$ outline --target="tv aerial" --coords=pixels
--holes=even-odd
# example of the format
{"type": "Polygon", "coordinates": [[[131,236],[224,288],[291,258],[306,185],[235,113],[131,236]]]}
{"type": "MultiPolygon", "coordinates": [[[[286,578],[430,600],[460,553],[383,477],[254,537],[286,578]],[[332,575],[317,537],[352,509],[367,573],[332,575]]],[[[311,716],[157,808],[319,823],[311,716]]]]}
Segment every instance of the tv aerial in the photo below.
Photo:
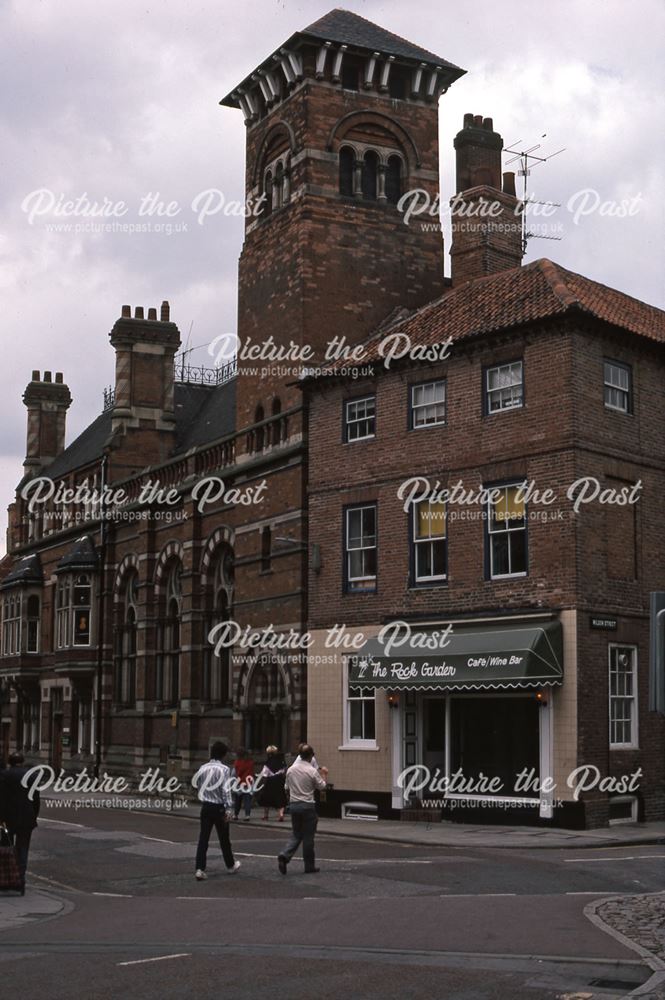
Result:
{"type": "MultiPolygon", "coordinates": [[[[526,149],[519,149],[519,145],[522,141],[520,138],[504,149],[504,153],[513,154],[512,158],[506,161],[506,166],[516,162],[520,164],[518,176],[522,178],[522,203],[523,209],[521,214],[522,228],[522,254],[526,253],[528,240],[534,238],[560,241],[562,237],[535,233],[528,230],[526,217],[528,204],[537,204],[560,208],[560,203],[530,199],[528,193],[528,182],[532,169],[541,164],[547,162],[556,156],[565,151],[565,147],[547,156],[538,156],[535,151],[541,149],[541,142],[526,149]]],[[[546,138],[547,134],[543,134],[540,138],[546,138]]]]}

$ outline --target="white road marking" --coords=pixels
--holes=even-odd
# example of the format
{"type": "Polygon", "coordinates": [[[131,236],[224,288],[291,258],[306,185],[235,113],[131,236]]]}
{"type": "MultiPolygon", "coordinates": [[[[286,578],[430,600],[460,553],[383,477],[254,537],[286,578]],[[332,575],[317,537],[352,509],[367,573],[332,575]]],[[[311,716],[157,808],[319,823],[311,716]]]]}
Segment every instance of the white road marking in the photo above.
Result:
{"type": "Polygon", "coordinates": [[[623,857],[619,858],[613,857],[592,858],[564,859],[566,863],[581,863],[604,862],[618,862],[648,859],[660,859],[665,858],[665,854],[657,854],[655,855],[640,855],[623,857]]]}
{"type": "Polygon", "coordinates": [[[39,820],[39,824],[48,823],[59,825],[63,825],[76,828],[83,829],[87,828],[82,824],[75,823],[53,819],[44,816],[40,816],[39,820]]]}
{"type": "Polygon", "coordinates": [[[191,957],[191,953],[178,953],[175,954],[144,959],[116,963],[117,966],[129,966],[139,964],[143,964],[178,958],[185,957],[191,957]]]}
{"type": "Polygon", "coordinates": [[[108,892],[92,892],[91,894],[95,896],[111,897],[116,898],[133,898],[133,896],[128,894],[123,894],[108,892]]]}
{"type": "Polygon", "coordinates": [[[58,881],[31,871],[30,874],[30,878],[36,878],[46,883],[51,886],[54,886],[69,892],[80,894],[82,893],[82,891],[73,886],[62,883],[58,881]]]}
{"type": "Polygon", "coordinates": [[[160,843],[174,845],[179,843],[176,842],[160,838],[151,837],[146,835],[141,835],[142,839],[149,841],[158,842],[160,843]]]}

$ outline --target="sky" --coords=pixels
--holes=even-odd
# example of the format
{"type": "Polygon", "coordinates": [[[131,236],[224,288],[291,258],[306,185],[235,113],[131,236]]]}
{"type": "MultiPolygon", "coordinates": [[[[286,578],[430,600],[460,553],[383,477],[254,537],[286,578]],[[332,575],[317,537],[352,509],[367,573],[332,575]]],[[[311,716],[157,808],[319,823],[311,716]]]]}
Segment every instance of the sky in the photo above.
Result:
{"type": "MultiPolygon", "coordinates": [[[[4,346],[0,377],[0,501],[3,549],[7,504],[11,502],[25,453],[26,411],[20,399],[33,369],[62,371],[74,397],[67,419],[68,443],[102,410],[103,389],[114,381],[114,355],[107,336],[123,304],[157,306],[166,299],[197,364],[210,363],[206,347],[220,334],[235,331],[237,264],[244,222],[232,209],[243,199],[245,129],[240,111],[219,107],[219,100],[286,39],[327,12],[333,4],[314,0],[214,0],[94,0],[0,0],[0,293],[4,346]],[[62,216],[57,203],[77,200],[109,205],[119,223],[152,224],[152,232],[92,232],[93,218],[62,216]],[[206,204],[219,210],[198,222],[197,210],[206,204]],[[172,217],[157,214],[158,203],[174,203],[172,217]]],[[[454,193],[453,139],[466,112],[491,116],[506,145],[536,146],[538,156],[566,150],[533,170],[529,180],[531,197],[562,205],[546,223],[562,240],[531,239],[525,262],[542,256],[664,308],[664,94],[661,45],[665,32],[665,5],[658,0],[516,0],[463,2],[346,0],[345,7],[468,70],[439,101],[442,203],[454,193]]]]}

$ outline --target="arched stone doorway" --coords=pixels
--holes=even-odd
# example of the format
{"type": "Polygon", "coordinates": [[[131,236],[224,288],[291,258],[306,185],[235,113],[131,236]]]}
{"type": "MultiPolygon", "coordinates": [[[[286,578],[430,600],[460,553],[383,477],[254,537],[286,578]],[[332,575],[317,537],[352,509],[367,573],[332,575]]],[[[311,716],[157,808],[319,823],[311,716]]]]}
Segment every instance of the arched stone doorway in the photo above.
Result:
{"type": "Polygon", "coordinates": [[[290,712],[290,699],[283,669],[276,661],[269,657],[260,657],[250,669],[243,712],[244,726],[244,743],[249,750],[258,755],[262,754],[268,745],[273,744],[283,751],[287,750],[288,730],[288,720],[290,712]]]}

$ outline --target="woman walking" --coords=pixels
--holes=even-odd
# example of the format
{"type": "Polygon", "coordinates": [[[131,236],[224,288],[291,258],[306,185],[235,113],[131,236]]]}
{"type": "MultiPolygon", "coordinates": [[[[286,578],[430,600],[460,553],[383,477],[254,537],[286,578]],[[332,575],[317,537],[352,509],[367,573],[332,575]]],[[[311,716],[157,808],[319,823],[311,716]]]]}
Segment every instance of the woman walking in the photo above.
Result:
{"type": "Polygon", "coordinates": [[[234,819],[238,821],[241,807],[244,807],[244,822],[250,821],[253,792],[254,763],[250,756],[245,748],[238,748],[236,755],[236,759],[234,763],[234,770],[236,781],[233,794],[234,806],[234,819]]]}
{"type": "Polygon", "coordinates": [[[284,812],[287,801],[285,791],[286,762],[284,756],[275,745],[271,745],[266,748],[267,759],[259,775],[261,782],[260,791],[257,802],[264,808],[263,821],[268,820],[270,807],[278,810],[278,819],[281,823],[284,818],[284,812]]]}

